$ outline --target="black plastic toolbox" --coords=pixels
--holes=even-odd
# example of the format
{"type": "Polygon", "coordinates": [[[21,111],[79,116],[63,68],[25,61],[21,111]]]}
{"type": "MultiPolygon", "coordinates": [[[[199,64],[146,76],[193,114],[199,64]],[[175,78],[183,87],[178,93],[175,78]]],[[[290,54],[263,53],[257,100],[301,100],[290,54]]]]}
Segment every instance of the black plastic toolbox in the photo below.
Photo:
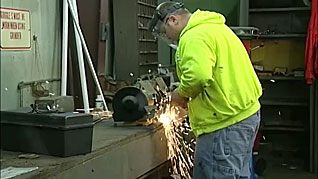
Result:
{"type": "Polygon", "coordinates": [[[50,155],[64,157],[88,153],[91,152],[92,146],[93,123],[93,119],[92,115],[86,114],[68,112],[70,113],[32,113],[32,108],[22,108],[12,111],[1,111],[1,149],[6,150],[50,155]]]}

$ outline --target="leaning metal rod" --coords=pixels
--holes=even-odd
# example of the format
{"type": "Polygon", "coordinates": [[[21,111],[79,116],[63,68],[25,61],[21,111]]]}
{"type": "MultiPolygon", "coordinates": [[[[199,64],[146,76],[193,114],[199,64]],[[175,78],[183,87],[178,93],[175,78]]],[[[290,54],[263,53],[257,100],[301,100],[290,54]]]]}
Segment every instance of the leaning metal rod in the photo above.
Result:
{"type": "Polygon", "coordinates": [[[68,9],[67,0],[63,0],[63,24],[62,41],[62,70],[61,77],[62,75],[61,82],[61,96],[66,96],[67,84],[67,52],[68,46],[67,48],[68,40],[68,9]]]}
{"type": "MultiPolygon", "coordinates": [[[[77,53],[77,57],[79,68],[81,82],[82,96],[84,108],[84,112],[87,113],[89,113],[89,103],[88,96],[87,83],[85,69],[82,44],[80,38],[80,37],[77,31],[75,31],[75,38],[77,53]]],[[[73,22],[74,30],[76,27],[75,22],[79,22],[76,0],[71,0],[72,5],[74,10],[74,15],[73,22]]]]}
{"type": "Polygon", "coordinates": [[[96,85],[98,89],[100,95],[101,95],[106,112],[107,110],[108,112],[108,108],[104,97],[103,92],[102,90],[97,76],[93,65],[92,60],[89,53],[84,37],[80,27],[79,22],[75,20],[76,18],[75,11],[73,6],[70,0],[67,0],[70,9],[71,15],[73,19],[78,35],[79,34],[81,42],[82,42],[84,49],[85,54],[87,58],[86,58],[90,68],[92,74],[96,85]]]}

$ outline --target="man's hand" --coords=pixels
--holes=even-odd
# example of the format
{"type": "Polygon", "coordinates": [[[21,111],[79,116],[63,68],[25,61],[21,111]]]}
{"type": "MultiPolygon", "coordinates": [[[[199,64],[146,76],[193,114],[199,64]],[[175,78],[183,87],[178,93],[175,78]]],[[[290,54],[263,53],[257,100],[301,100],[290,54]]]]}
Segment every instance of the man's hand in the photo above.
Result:
{"type": "Polygon", "coordinates": [[[179,106],[183,108],[187,108],[187,103],[189,100],[190,99],[180,96],[178,92],[178,88],[177,88],[172,92],[171,97],[171,104],[175,106],[179,106]]]}

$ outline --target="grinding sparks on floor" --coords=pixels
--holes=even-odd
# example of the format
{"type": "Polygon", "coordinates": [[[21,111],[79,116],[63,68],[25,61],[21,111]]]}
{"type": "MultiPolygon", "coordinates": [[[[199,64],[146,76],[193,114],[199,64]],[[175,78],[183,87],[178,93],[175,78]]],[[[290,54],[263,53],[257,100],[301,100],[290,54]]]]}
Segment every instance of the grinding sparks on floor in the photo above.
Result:
{"type": "Polygon", "coordinates": [[[168,153],[168,158],[171,162],[171,168],[170,172],[171,176],[176,179],[183,178],[191,179],[191,171],[193,167],[194,146],[195,144],[194,136],[191,136],[191,130],[189,124],[186,119],[185,110],[177,107],[173,107],[168,104],[163,111],[158,117],[158,121],[161,122],[164,127],[166,139],[167,139],[168,153]]]}

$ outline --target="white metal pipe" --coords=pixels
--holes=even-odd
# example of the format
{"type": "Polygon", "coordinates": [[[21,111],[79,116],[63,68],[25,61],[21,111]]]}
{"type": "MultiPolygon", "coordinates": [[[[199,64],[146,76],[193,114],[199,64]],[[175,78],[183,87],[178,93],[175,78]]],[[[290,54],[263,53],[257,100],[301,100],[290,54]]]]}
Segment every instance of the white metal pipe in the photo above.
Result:
{"type": "MultiPolygon", "coordinates": [[[[88,96],[87,83],[86,78],[84,60],[83,55],[83,51],[82,45],[78,31],[75,30],[75,38],[77,50],[78,61],[79,65],[79,69],[81,82],[82,94],[84,107],[84,111],[85,113],[89,113],[89,103],[88,96]]],[[[77,10],[77,7],[76,0],[72,0],[71,4],[70,1],[68,0],[70,6],[70,4],[72,5],[73,9],[72,13],[73,15],[73,21],[74,29],[76,29],[76,25],[79,21],[77,10]]]]}
{"type": "MultiPolygon", "coordinates": [[[[76,29],[80,37],[80,39],[83,45],[84,51],[85,54],[87,58],[86,58],[90,68],[92,74],[96,85],[98,89],[100,95],[101,95],[106,112],[107,110],[108,112],[108,108],[104,97],[103,92],[101,87],[97,76],[93,65],[92,60],[90,56],[89,51],[87,46],[82,32],[78,21],[74,21],[74,25],[76,25],[76,29]]],[[[71,14],[73,18],[74,20],[76,16],[74,7],[70,2],[70,0],[67,0],[69,4],[71,14]]]]}
{"type": "Polygon", "coordinates": [[[68,7],[67,0],[63,0],[63,23],[62,42],[62,63],[61,82],[61,96],[66,96],[67,86],[67,67],[68,57],[67,59],[68,53],[68,7]]]}

